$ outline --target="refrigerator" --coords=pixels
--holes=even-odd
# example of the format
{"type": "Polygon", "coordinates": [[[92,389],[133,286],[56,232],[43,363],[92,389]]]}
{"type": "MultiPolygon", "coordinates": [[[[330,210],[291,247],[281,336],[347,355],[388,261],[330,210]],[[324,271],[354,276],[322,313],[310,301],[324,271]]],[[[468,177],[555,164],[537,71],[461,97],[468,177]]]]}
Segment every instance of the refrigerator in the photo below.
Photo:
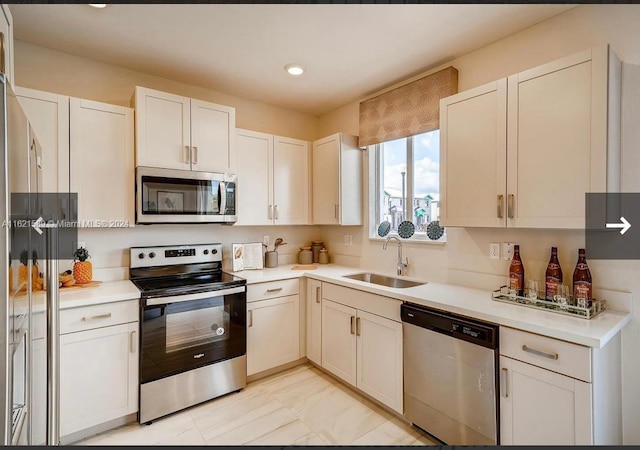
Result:
{"type": "Polygon", "coordinates": [[[0,73],[0,147],[2,151],[0,158],[0,203],[2,214],[2,236],[0,240],[0,289],[3,297],[0,309],[0,432],[1,443],[5,445],[57,445],[59,441],[59,381],[58,286],[56,213],[49,210],[57,208],[57,204],[52,205],[42,191],[42,150],[24,113],[4,74],[0,73]]]}

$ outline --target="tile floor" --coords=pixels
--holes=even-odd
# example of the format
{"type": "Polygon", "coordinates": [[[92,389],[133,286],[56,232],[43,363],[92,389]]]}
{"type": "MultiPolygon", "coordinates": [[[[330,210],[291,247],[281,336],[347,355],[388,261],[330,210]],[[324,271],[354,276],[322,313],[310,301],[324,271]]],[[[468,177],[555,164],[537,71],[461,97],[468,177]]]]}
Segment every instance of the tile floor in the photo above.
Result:
{"type": "Polygon", "coordinates": [[[205,403],[156,421],[148,426],[134,423],[76,442],[81,445],[318,445],[435,445],[417,430],[309,364],[305,364],[249,384],[244,390],[205,403]]]}

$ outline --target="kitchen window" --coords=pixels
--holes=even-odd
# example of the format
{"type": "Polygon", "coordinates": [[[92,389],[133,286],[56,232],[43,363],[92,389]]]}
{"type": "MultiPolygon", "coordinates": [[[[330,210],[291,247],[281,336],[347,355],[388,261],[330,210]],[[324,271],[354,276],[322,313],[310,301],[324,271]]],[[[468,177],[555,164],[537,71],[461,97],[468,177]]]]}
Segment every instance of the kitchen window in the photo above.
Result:
{"type": "MultiPolygon", "coordinates": [[[[375,164],[375,178],[371,186],[374,192],[370,221],[371,225],[370,237],[378,237],[377,230],[380,222],[387,221],[391,224],[391,230],[388,236],[397,235],[399,224],[407,219],[415,225],[415,233],[411,240],[432,240],[427,235],[427,228],[431,222],[439,220],[439,129],[428,132],[372,145],[375,164]]],[[[434,241],[443,242],[447,240],[445,233],[434,241]]],[[[430,231],[436,231],[434,225],[430,231]]]]}

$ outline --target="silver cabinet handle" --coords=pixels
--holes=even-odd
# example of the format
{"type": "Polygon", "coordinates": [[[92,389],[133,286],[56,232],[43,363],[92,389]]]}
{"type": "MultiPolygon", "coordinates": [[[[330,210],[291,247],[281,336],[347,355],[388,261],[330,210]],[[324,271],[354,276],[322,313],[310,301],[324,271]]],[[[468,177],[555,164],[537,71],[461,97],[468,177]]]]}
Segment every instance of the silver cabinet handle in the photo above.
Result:
{"type": "Polygon", "coordinates": [[[336,204],[334,206],[334,218],[337,219],[338,219],[338,206],[340,205],[336,204]]]}
{"type": "Polygon", "coordinates": [[[500,388],[501,394],[504,398],[508,398],[509,394],[508,393],[508,384],[507,386],[508,380],[508,369],[506,368],[502,368],[500,374],[500,388]]]}
{"type": "Polygon", "coordinates": [[[248,327],[252,327],[253,325],[253,310],[250,310],[248,311],[249,315],[249,322],[248,327]]]}
{"type": "Polygon", "coordinates": [[[273,215],[272,210],[273,212],[273,206],[271,205],[269,205],[268,210],[268,219],[271,220],[273,219],[273,215]]]}
{"type": "Polygon", "coordinates": [[[513,219],[514,217],[514,194],[508,194],[507,214],[509,218],[513,219]]]}
{"type": "Polygon", "coordinates": [[[526,345],[522,345],[522,350],[526,352],[534,354],[540,356],[555,360],[559,360],[559,355],[556,353],[550,353],[535,349],[531,348],[526,345]]]}
{"type": "Polygon", "coordinates": [[[188,146],[184,146],[183,155],[183,159],[184,163],[190,163],[190,147],[188,146]]]}
{"type": "Polygon", "coordinates": [[[362,318],[358,317],[356,319],[356,335],[359,336],[361,335],[361,319],[362,318]]]}
{"type": "Polygon", "coordinates": [[[355,316],[351,316],[350,319],[350,334],[355,334],[355,316]]]}
{"type": "Polygon", "coordinates": [[[317,287],[316,288],[316,303],[320,304],[320,286],[319,286],[317,287]]]}
{"type": "Polygon", "coordinates": [[[279,218],[279,206],[276,204],[274,207],[274,217],[277,221],[279,218]]]}
{"type": "Polygon", "coordinates": [[[499,218],[503,218],[504,214],[503,215],[504,201],[504,195],[501,194],[501,195],[496,196],[498,197],[497,206],[497,217],[499,218]]]}
{"type": "Polygon", "coordinates": [[[198,162],[198,148],[197,146],[193,146],[192,149],[192,164],[197,164],[198,162]]]}
{"type": "Polygon", "coordinates": [[[266,292],[269,293],[274,293],[282,291],[284,289],[281,287],[279,288],[275,288],[269,289],[268,288],[266,292]]]}
{"type": "Polygon", "coordinates": [[[110,318],[112,317],[112,313],[104,313],[106,314],[95,315],[97,316],[86,317],[82,317],[81,321],[86,321],[93,320],[110,318]]]}
{"type": "Polygon", "coordinates": [[[135,337],[136,331],[134,330],[130,332],[130,353],[135,353],[136,345],[135,337]]]}

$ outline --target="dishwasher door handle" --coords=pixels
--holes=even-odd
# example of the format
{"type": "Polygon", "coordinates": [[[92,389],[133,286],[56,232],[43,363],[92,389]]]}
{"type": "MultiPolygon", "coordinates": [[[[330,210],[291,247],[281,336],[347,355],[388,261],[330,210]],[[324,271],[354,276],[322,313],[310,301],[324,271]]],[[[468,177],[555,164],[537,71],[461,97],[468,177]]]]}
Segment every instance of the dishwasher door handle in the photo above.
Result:
{"type": "Polygon", "coordinates": [[[502,397],[507,398],[509,397],[508,388],[508,369],[506,368],[502,368],[500,374],[500,389],[502,397]]]}

